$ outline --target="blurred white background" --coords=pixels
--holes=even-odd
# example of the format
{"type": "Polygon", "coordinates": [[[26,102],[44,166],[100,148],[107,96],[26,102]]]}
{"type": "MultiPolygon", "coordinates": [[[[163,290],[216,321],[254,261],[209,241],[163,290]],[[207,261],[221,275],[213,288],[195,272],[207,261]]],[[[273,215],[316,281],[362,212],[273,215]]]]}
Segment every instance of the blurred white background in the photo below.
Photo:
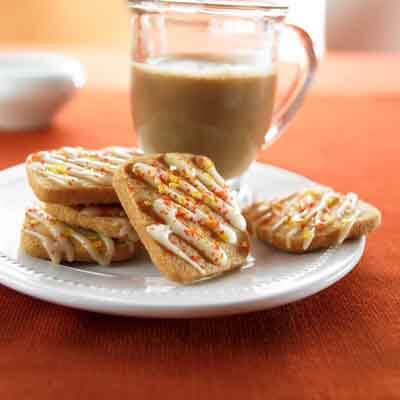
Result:
{"type": "Polygon", "coordinates": [[[316,41],[319,52],[323,51],[323,44],[326,40],[326,46],[330,50],[386,52],[400,52],[400,0],[292,0],[291,20],[300,24],[308,29],[316,41]],[[324,15],[326,11],[326,27],[324,23],[324,15]],[[326,30],[326,39],[322,37],[326,30]]]}
{"type": "MultiPolygon", "coordinates": [[[[327,40],[329,49],[343,50],[376,51],[396,52],[400,51],[400,0],[327,0],[327,40]]],[[[304,5],[311,6],[314,0],[301,0],[304,5]]]]}
{"type": "MultiPolygon", "coordinates": [[[[0,0],[0,46],[20,45],[33,46],[50,45],[54,46],[106,48],[123,50],[129,47],[129,17],[126,0],[7,0],[0,0]]],[[[304,24],[320,37],[320,30],[325,28],[321,21],[322,10],[326,7],[327,13],[326,25],[328,49],[358,51],[400,51],[400,0],[293,0],[295,19],[300,17],[304,24]]]]}

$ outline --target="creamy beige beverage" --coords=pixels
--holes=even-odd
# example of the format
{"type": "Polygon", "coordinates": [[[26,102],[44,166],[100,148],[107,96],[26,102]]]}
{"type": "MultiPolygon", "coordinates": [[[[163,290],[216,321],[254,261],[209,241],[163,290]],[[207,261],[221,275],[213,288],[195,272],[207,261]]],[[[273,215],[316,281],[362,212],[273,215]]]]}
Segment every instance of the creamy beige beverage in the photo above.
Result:
{"type": "Polygon", "coordinates": [[[183,152],[206,155],[214,161],[218,169],[225,178],[237,177],[243,173],[255,158],[271,122],[277,81],[275,71],[272,67],[258,65],[242,59],[230,59],[207,56],[197,57],[182,55],[173,57],[150,60],[146,64],[134,63],[132,70],[132,86],[133,116],[142,149],[147,153],[170,152],[183,152]]]}

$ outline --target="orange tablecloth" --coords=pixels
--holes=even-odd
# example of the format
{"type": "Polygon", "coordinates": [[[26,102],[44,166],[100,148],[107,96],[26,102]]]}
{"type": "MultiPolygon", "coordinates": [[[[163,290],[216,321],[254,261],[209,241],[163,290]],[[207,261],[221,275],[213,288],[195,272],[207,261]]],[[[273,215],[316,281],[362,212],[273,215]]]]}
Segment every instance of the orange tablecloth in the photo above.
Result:
{"type": "MultiPolygon", "coordinates": [[[[285,136],[261,156],[262,160],[293,170],[343,191],[353,190],[382,209],[384,222],[381,229],[371,237],[359,266],[347,277],[329,289],[304,301],[277,309],[253,314],[212,320],[152,320],[104,316],[48,304],[0,287],[0,399],[120,399],[223,399],[400,399],[400,240],[399,219],[400,188],[398,184],[400,145],[400,95],[350,96],[310,95],[305,106],[285,136]]],[[[130,123],[127,92],[87,91],[77,97],[59,117],[53,128],[44,132],[0,135],[0,167],[6,167],[22,161],[32,151],[66,144],[98,147],[110,144],[133,144],[135,140],[130,123]]]]}

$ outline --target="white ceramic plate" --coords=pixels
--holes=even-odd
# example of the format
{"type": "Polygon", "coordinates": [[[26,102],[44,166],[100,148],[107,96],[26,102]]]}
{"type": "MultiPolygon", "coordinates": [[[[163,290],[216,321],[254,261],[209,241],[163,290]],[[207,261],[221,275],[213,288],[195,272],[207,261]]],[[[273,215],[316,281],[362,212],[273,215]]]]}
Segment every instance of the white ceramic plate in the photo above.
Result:
{"type": "MultiPolygon", "coordinates": [[[[26,182],[23,164],[0,172],[0,283],[23,293],[51,302],[82,309],[106,313],[133,316],[186,318],[191,317],[226,315],[270,308],[299,300],[316,293],[336,282],[352,270],[359,260],[364,250],[365,239],[348,242],[339,247],[306,255],[292,255],[277,251],[257,241],[253,243],[254,264],[215,280],[206,281],[192,286],[179,286],[164,279],[145,256],[138,260],[120,264],[112,268],[105,268],[94,265],[54,266],[48,262],[25,255],[18,250],[19,234],[25,207],[33,201],[33,196],[26,182]]],[[[246,178],[258,198],[284,195],[309,185],[310,181],[305,178],[271,166],[255,164],[246,178]]]]}

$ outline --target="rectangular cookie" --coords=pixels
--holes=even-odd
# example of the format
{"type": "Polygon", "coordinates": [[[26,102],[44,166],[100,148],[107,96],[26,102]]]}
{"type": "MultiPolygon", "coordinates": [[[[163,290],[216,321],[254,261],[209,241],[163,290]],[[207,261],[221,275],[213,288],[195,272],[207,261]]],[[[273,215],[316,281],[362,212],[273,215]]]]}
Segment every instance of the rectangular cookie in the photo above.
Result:
{"type": "Polygon", "coordinates": [[[381,223],[381,212],[371,205],[360,200],[355,193],[349,193],[345,195],[336,192],[330,188],[321,186],[314,186],[284,198],[268,201],[261,201],[252,205],[244,211],[250,232],[255,235],[258,239],[286,252],[297,253],[304,253],[325,248],[343,243],[346,239],[355,239],[374,231],[381,223]]]}
{"type": "Polygon", "coordinates": [[[51,216],[39,207],[32,207],[26,210],[25,219],[22,229],[21,236],[21,249],[26,253],[34,257],[51,260],[55,264],[59,264],[64,261],[67,262],[95,262],[101,265],[108,265],[113,262],[128,260],[132,258],[136,253],[138,241],[126,238],[122,239],[114,239],[110,237],[92,230],[85,229],[66,224],[58,220],[51,216]]]}
{"type": "Polygon", "coordinates": [[[237,268],[245,264],[250,248],[250,244],[245,221],[238,206],[232,197],[225,182],[216,170],[209,158],[187,154],[169,153],[165,154],[135,156],[127,163],[118,169],[114,176],[113,184],[123,207],[136,231],[155,265],[165,276],[174,281],[182,283],[191,283],[205,278],[209,278],[237,268]]]}
{"type": "Polygon", "coordinates": [[[79,226],[79,227],[96,231],[112,238],[127,238],[133,240],[139,240],[123,208],[119,205],[84,205],[68,206],[60,204],[48,203],[42,203],[43,209],[49,214],[58,220],[70,225],[79,226]]]}
{"type": "Polygon", "coordinates": [[[108,204],[119,203],[118,198],[112,186],[112,178],[115,170],[130,159],[134,155],[140,152],[135,148],[115,147],[98,150],[87,150],[80,147],[64,147],[56,150],[42,151],[29,155],[26,162],[26,167],[29,184],[37,197],[43,202],[69,205],[86,204],[108,204]]]}

